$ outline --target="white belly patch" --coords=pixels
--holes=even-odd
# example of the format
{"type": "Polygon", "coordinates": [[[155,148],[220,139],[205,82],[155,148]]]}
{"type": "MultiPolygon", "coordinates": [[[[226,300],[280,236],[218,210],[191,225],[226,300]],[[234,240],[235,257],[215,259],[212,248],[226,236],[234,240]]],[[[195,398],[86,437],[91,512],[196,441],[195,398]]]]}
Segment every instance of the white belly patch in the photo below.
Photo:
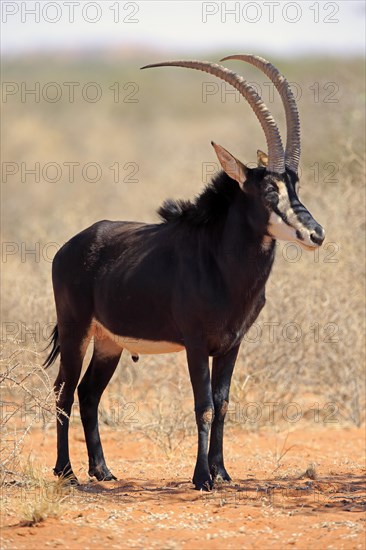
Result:
{"type": "Polygon", "coordinates": [[[118,346],[129,351],[132,355],[147,354],[160,354],[178,352],[183,351],[185,348],[181,345],[176,343],[165,341],[154,341],[125,336],[115,335],[106,328],[98,321],[94,319],[92,324],[93,328],[93,335],[96,340],[102,340],[106,338],[113,341],[118,346]]]}

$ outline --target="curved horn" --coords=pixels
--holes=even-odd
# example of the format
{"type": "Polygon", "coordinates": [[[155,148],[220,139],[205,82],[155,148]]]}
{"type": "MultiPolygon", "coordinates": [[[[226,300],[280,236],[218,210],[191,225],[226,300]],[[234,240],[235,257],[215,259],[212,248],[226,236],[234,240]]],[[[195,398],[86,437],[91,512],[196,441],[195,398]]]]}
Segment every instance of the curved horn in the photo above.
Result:
{"type": "Polygon", "coordinates": [[[299,115],[295,99],[286,78],[268,61],[261,57],[249,54],[239,54],[225,57],[219,61],[232,59],[245,61],[253,65],[261,70],[268,76],[275,86],[281,96],[285,110],[286,117],[287,131],[285,158],[286,166],[297,174],[299,163],[301,150],[300,137],[300,124],[299,115]]]}
{"type": "Polygon", "coordinates": [[[234,72],[220,65],[208,62],[192,61],[168,61],[144,66],[142,69],[155,67],[168,66],[173,66],[190,68],[203,71],[216,76],[235,87],[248,102],[256,115],[264,131],[267,143],[269,160],[267,170],[281,174],[285,172],[284,151],[279,131],[275,121],[268,109],[262,100],[252,87],[240,76],[234,72]]]}

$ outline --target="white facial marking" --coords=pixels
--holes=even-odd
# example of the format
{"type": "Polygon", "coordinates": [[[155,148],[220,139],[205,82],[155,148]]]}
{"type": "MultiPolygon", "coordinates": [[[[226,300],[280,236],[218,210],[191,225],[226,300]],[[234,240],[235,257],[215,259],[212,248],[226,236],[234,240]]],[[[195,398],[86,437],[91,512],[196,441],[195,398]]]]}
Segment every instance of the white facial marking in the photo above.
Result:
{"type": "Polygon", "coordinates": [[[307,250],[316,248],[316,246],[311,239],[309,229],[302,224],[296,215],[292,208],[285,183],[279,180],[275,180],[279,190],[279,201],[277,206],[280,212],[284,213],[288,221],[291,225],[286,224],[280,216],[274,212],[271,212],[268,227],[268,233],[276,239],[296,242],[301,246],[307,250]],[[297,237],[297,230],[303,238],[303,241],[297,237]]]}
{"type": "Polygon", "coordinates": [[[105,340],[113,343],[116,348],[128,350],[132,355],[147,354],[158,354],[178,352],[185,350],[184,346],[175,343],[164,341],[153,341],[125,336],[117,335],[114,334],[105,327],[97,320],[93,320],[94,330],[94,336],[96,343],[99,349],[99,343],[105,340]]]}

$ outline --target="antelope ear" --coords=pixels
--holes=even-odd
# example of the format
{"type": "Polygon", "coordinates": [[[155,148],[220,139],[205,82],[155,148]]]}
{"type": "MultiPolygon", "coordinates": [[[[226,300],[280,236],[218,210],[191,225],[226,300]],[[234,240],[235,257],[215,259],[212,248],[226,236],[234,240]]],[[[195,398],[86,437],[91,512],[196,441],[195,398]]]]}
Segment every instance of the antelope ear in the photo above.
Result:
{"type": "Polygon", "coordinates": [[[237,181],[242,188],[248,176],[248,168],[221,146],[211,141],[212,146],[213,146],[219,161],[223,169],[228,176],[233,179],[237,181]]]}
{"type": "Polygon", "coordinates": [[[260,150],[257,150],[257,161],[258,167],[267,167],[268,165],[268,158],[267,154],[260,150]]]}

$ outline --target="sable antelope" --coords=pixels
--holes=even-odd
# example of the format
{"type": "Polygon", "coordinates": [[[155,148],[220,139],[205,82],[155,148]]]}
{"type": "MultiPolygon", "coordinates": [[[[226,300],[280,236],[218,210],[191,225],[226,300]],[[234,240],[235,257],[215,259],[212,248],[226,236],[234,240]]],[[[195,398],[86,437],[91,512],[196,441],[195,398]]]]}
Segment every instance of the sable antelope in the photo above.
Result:
{"type": "MultiPolygon", "coordinates": [[[[235,87],[251,106],[265,133],[269,156],[258,150],[258,168],[248,168],[220,145],[212,144],[223,169],[194,201],[166,201],[158,211],[162,221],[155,224],[113,221],[100,221],[75,236],[62,247],[54,258],[52,274],[58,322],[52,334],[52,349],[45,363],[46,368],[61,354],[60,369],[55,384],[59,408],[69,417],[88,342],[94,336],[94,352],[89,366],[78,388],[80,410],[89,457],[89,475],[101,480],[116,480],[106,465],[99,434],[97,410],[100,399],[117,366],[123,349],[127,349],[136,360],[139,354],[185,351],[193,390],[198,437],[198,451],[193,480],[196,489],[210,489],[217,476],[229,481],[223,458],[223,427],[228,405],[231,378],[241,341],[265,304],[265,285],[274,262],[276,238],[296,242],[307,250],[319,247],[324,239],[324,231],[299,200],[296,192],[300,154],[300,124],[295,100],[286,80],[273,65],[258,56],[238,55],[224,59],[240,59],[255,65],[271,79],[281,95],[286,115],[287,139],[285,152],[278,128],[268,109],[252,87],[239,75],[216,63],[194,61],[179,61],[160,63],[145,67],[175,66],[201,70],[216,76],[235,87]],[[213,357],[211,378],[208,357],[213,357]]],[[[57,424],[57,460],[54,473],[76,482],[69,459],[68,435],[69,421],[64,417],[57,424]]]]}

